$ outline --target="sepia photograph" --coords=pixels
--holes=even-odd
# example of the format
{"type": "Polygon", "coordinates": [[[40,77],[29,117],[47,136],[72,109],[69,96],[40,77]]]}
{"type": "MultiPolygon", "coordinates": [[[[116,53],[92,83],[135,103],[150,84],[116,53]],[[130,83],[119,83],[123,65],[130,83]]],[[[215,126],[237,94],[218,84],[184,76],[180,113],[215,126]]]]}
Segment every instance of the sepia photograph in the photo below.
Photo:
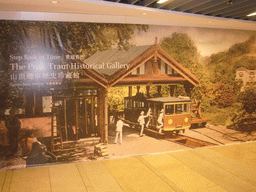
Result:
{"type": "Polygon", "coordinates": [[[256,192],[256,23],[255,0],[41,0],[0,0],[0,192],[160,192],[256,192]]]}
{"type": "Polygon", "coordinates": [[[0,170],[7,170],[30,167],[45,164],[58,164],[70,162],[88,161],[147,154],[224,145],[256,140],[256,116],[255,112],[256,84],[256,35],[255,31],[174,26],[105,23],[20,21],[2,20],[0,24],[1,32],[1,78],[0,91],[1,97],[0,106],[1,116],[0,143],[1,151],[0,170]]]}

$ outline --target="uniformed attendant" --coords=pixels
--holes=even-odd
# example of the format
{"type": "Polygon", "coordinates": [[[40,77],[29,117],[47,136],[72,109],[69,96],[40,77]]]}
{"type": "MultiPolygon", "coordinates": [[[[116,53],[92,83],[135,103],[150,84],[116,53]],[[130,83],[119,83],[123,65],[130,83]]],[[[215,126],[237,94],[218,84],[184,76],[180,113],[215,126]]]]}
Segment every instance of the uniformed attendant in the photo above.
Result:
{"type": "Polygon", "coordinates": [[[141,137],[145,134],[143,134],[145,125],[145,118],[149,117],[148,116],[144,116],[144,111],[142,111],[138,119],[138,121],[141,127],[140,135],[141,137]]]}
{"type": "Polygon", "coordinates": [[[116,131],[115,129],[116,133],[115,142],[113,143],[117,144],[118,140],[118,135],[120,137],[119,142],[121,145],[122,143],[122,138],[123,126],[125,125],[129,127],[129,125],[123,122],[122,118],[119,117],[117,122],[116,125],[116,131]]]}

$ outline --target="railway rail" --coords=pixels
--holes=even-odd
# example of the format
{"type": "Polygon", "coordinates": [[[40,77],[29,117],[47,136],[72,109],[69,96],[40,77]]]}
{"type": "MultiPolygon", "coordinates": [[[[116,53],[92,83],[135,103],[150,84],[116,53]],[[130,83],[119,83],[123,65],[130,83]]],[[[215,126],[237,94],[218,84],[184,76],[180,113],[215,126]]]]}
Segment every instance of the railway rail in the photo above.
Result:
{"type": "MultiPolygon", "coordinates": [[[[203,128],[206,129],[213,131],[214,132],[216,132],[222,134],[222,135],[227,137],[234,141],[238,141],[243,142],[243,140],[239,139],[239,138],[228,135],[229,134],[224,132],[211,128],[206,126],[206,127],[203,128]]],[[[206,137],[207,137],[221,144],[225,144],[221,142],[214,138],[210,136],[200,132],[195,129],[189,129],[192,131],[205,136],[206,137]]]]}
{"type": "Polygon", "coordinates": [[[216,145],[216,144],[208,142],[198,139],[187,136],[181,135],[177,135],[176,137],[172,137],[170,138],[166,137],[166,140],[182,145],[192,148],[195,148],[204,147],[216,145]]]}
{"type": "Polygon", "coordinates": [[[178,134],[173,134],[166,132],[168,133],[160,133],[154,130],[150,129],[146,129],[145,132],[148,136],[152,136],[152,137],[164,139],[172,142],[175,143],[186,146],[186,147],[195,148],[209,146],[217,145],[216,144],[209,142],[187,136],[178,134]]]}

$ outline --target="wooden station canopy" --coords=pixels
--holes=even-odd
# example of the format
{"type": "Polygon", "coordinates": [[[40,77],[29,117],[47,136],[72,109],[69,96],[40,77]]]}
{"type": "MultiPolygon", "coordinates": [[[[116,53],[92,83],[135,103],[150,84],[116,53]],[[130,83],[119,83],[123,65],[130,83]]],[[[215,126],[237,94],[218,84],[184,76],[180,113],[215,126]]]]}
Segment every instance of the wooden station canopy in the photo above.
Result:
{"type": "Polygon", "coordinates": [[[87,83],[91,84],[98,83],[106,89],[113,86],[128,85],[142,85],[165,84],[174,84],[181,83],[190,87],[198,86],[199,82],[198,78],[193,75],[189,70],[185,68],[173,58],[169,55],[158,45],[154,44],[149,46],[132,46],[127,50],[115,48],[109,50],[103,51],[99,51],[84,61],[83,61],[87,66],[89,70],[85,70],[85,76],[77,81],[80,83],[87,83]]]}
{"type": "Polygon", "coordinates": [[[106,98],[106,90],[111,87],[116,86],[134,86],[147,85],[145,86],[167,84],[172,85],[179,84],[183,84],[185,89],[187,92],[192,88],[199,85],[199,81],[189,70],[185,68],[168,54],[158,45],[154,44],[149,46],[132,46],[127,50],[115,48],[104,51],[99,51],[84,61],[77,61],[84,64],[88,67],[83,72],[83,76],[76,82],[82,86],[98,87],[98,105],[99,107],[97,111],[98,115],[98,129],[101,136],[101,142],[108,142],[108,119],[107,121],[108,113],[106,106],[107,103],[106,98]]]}

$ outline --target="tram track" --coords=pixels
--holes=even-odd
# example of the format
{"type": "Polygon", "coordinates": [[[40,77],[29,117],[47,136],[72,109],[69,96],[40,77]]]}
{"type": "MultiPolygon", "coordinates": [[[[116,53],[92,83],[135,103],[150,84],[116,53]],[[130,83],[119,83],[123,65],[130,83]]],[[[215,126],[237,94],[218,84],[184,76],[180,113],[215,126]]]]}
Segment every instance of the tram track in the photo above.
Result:
{"type": "MultiPolygon", "coordinates": [[[[243,140],[236,138],[238,137],[233,137],[229,135],[227,135],[229,134],[224,132],[208,127],[204,127],[204,129],[206,129],[210,130],[214,132],[216,132],[222,135],[223,136],[224,136],[228,137],[234,141],[238,141],[243,142],[243,140]]],[[[190,129],[190,131],[192,131],[204,136],[216,142],[224,145],[226,143],[223,143],[210,136],[207,134],[205,134],[201,132],[194,129],[190,129]]]]}
{"type": "Polygon", "coordinates": [[[150,136],[156,138],[160,138],[177,144],[185,146],[191,148],[197,148],[201,147],[217,145],[218,144],[216,144],[206,141],[196,138],[194,138],[189,136],[178,134],[159,133],[158,132],[154,130],[148,129],[146,131],[148,136],[150,136]]]}
{"type": "Polygon", "coordinates": [[[210,136],[200,132],[192,129],[191,131],[195,132],[208,138],[214,141],[223,145],[226,143],[223,143],[217,140],[210,136]]]}
{"type": "MultiPolygon", "coordinates": [[[[195,129],[189,129],[189,130],[201,135],[213,141],[214,143],[206,141],[193,137],[182,135],[178,134],[180,135],[171,136],[165,135],[165,137],[164,138],[169,141],[182,145],[192,148],[196,148],[200,147],[217,145],[219,144],[224,145],[226,144],[213,137],[208,134],[203,133],[195,129]]],[[[221,135],[229,138],[234,141],[244,142],[244,140],[242,140],[236,137],[234,137],[225,132],[214,129],[210,127],[204,127],[204,129],[207,129],[213,132],[219,133],[221,135]]]]}
{"type": "Polygon", "coordinates": [[[194,136],[192,137],[187,135],[179,134],[175,134],[166,132],[162,133],[158,133],[158,131],[151,129],[147,129],[146,131],[148,136],[164,139],[177,144],[185,146],[191,148],[198,148],[208,146],[221,145],[225,145],[226,143],[217,138],[225,136],[234,141],[242,142],[244,141],[240,139],[229,134],[229,133],[217,130],[210,127],[203,127],[203,129],[206,129],[211,131],[209,133],[205,133],[200,131],[195,128],[190,128],[189,131],[191,131],[197,134],[198,134],[198,136],[194,136]],[[217,135],[214,133],[216,133],[220,134],[217,137],[213,135],[217,135]],[[201,139],[204,138],[206,139],[201,139]]]}
{"type": "Polygon", "coordinates": [[[229,133],[226,133],[213,129],[209,127],[205,127],[205,128],[219,133],[223,134],[223,136],[226,136],[230,138],[235,140],[243,142],[241,141],[244,141],[237,138],[238,137],[233,137],[229,135],[227,134],[229,133]]]}
{"type": "Polygon", "coordinates": [[[170,136],[165,137],[166,140],[178,144],[191,148],[195,148],[211,146],[216,145],[216,144],[209,142],[187,136],[183,135],[175,135],[177,136],[169,137],[170,136]]]}

